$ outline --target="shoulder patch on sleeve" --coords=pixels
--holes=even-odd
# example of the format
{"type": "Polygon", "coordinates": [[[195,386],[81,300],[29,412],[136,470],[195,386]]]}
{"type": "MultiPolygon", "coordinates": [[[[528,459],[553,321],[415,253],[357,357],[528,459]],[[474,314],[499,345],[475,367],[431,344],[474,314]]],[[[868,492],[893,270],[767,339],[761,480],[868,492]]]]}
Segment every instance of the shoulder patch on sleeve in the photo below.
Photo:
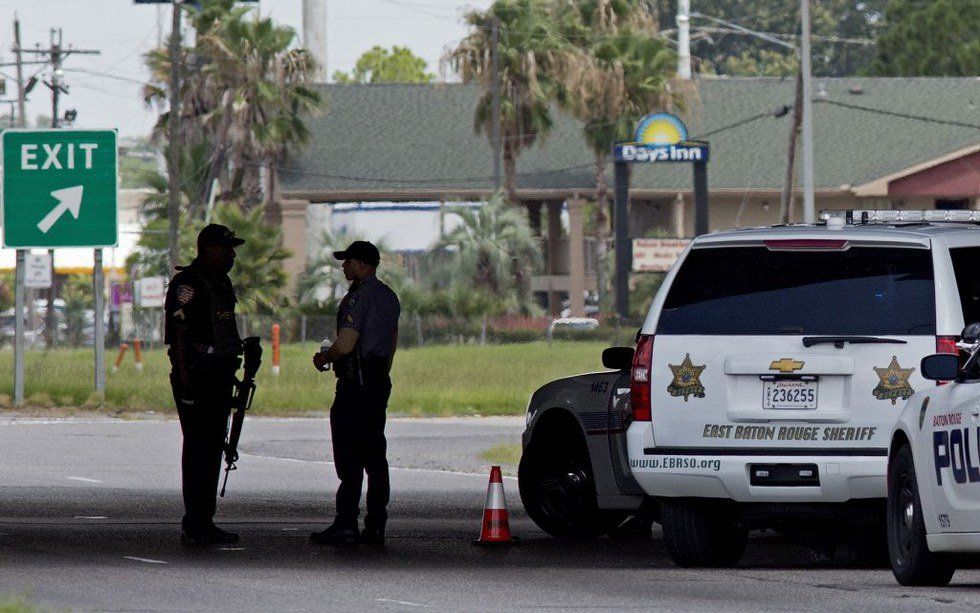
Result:
{"type": "Polygon", "coordinates": [[[176,297],[178,302],[183,305],[189,303],[193,297],[195,292],[192,286],[186,285],[181,285],[177,288],[176,297]]]}

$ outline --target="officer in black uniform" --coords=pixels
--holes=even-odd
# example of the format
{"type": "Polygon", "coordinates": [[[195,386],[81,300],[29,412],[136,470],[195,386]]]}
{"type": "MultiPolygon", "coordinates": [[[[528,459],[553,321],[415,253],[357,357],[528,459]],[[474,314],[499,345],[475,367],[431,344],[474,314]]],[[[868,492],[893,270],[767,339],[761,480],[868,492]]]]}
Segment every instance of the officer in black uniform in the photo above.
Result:
{"type": "Polygon", "coordinates": [[[210,224],[201,231],[197,240],[197,256],[189,266],[177,266],[178,272],[170,281],[165,304],[166,318],[165,340],[172,367],[170,378],[183,436],[182,459],[182,489],[185,512],[182,522],[182,544],[189,545],[224,544],[238,542],[238,535],[218,528],[213,522],[216,506],[216,496],[233,387],[242,346],[235,318],[236,297],[228,274],[234,262],[235,248],[245,243],[224,225],[210,224]]]}
{"type": "Polygon", "coordinates": [[[322,371],[331,363],[338,380],[330,417],[334,462],[341,482],[336,495],[336,517],[331,527],[310,536],[315,543],[342,545],[360,543],[383,545],[390,489],[384,430],[386,409],[391,390],[390,369],[396,348],[400,307],[396,294],[375,276],[380,257],[377,247],[367,241],[355,241],[346,250],[333,253],[342,262],[345,278],[352,283],[338,310],[336,340],[328,350],[314,355],[313,366],[322,371]],[[358,530],[359,506],[364,472],[368,477],[367,506],[363,533],[358,530]]]}

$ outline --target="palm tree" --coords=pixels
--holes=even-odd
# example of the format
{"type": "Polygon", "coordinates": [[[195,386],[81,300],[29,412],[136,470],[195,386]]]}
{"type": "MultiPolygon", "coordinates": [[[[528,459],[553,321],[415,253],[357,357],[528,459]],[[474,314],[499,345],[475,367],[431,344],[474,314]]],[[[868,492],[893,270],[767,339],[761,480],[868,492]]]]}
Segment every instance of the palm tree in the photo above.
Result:
{"type": "Polygon", "coordinates": [[[494,79],[492,60],[492,27],[495,20],[498,24],[498,71],[499,75],[501,140],[506,193],[510,203],[516,204],[516,174],[517,158],[522,151],[546,136],[553,124],[549,106],[554,92],[553,74],[573,56],[574,49],[555,27],[556,14],[553,3],[536,0],[497,0],[488,10],[468,13],[465,19],[472,29],[471,33],[443,58],[442,64],[457,73],[464,83],[479,83],[484,91],[475,110],[474,126],[477,133],[492,134],[492,88],[494,79]]]}
{"type": "MultiPolygon", "coordinates": [[[[201,172],[195,196],[188,204],[192,216],[199,215],[208,199],[213,182],[217,178],[226,197],[245,193],[245,203],[251,205],[258,202],[260,167],[266,167],[265,206],[270,220],[278,221],[278,170],[289,148],[304,145],[310,138],[301,116],[321,107],[320,95],[308,86],[316,64],[306,49],[290,48],[296,36],[291,28],[277,25],[269,18],[261,18],[249,8],[234,6],[233,0],[208,0],[192,14],[192,23],[197,33],[195,47],[182,53],[181,66],[184,70],[181,93],[182,107],[181,128],[183,143],[205,143],[209,149],[209,157],[201,172]]],[[[143,89],[144,100],[149,104],[165,99],[171,61],[165,49],[158,49],[147,54],[147,63],[152,75],[150,84],[143,89]]],[[[170,120],[169,113],[163,113],[156,127],[157,134],[162,134],[170,120]]]]}
{"type": "Polygon", "coordinates": [[[560,22],[565,36],[587,51],[588,62],[576,62],[558,77],[560,84],[557,97],[562,107],[582,122],[585,139],[593,151],[596,186],[596,204],[593,222],[597,241],[596,256],[597,279],[600,295],[606,291],[605,266],[606,242],[609,235],[607,164],[613,145],[629,139],[636,123],[643,115],[681,102],[671,89],[671,79],[676,64],[674,54],[656,33],[657,18],[645,3],[634,0],[576,0],[566,5],[560,22]]]}
{"type": "Polygon", "coordinates": [[[521,296],[521,288],[541,261],[540,244],[533,235],[526,218],[520,210],[508,206],[500,195],[495,195],[489,202],[475,209],[457,207],[453,212],[460,218],[460,223],[432,246],[436,256],[444,259],[449,255],[454,281],[464,279],[477,289],[504,301],[515,299],[524,304],[527,296],[521,296]]]}
{"type": "MultiPolygon", "coordinates": [[[[280,219],[278,196],[278,170],[290,147],[306,145],[310,137],[302,116],[320,108],[320,95],[308,85],[314,74],[315,61],[305,49],[289,48],[297,36],[292,28],[276,25],[271,18],[247,17],[251,10],[238,7],[231,9],[225,19],[214,20],[201,37],[197,46],[212,59],[203,72],[214,88],[221,92],[221,104],[216,133],[219,139],[216,153],[221,154],[228,147],[237,154],[236,175],[230,187],[233,192],[250,172],[255,177],[258,169],[245,163],[243,158],[251,158],[266,168],[265,205],[267,220],[277,224],[280,219]]],[[[211,179],[215,178],[224,160],[216,154],[211,179]]]]}

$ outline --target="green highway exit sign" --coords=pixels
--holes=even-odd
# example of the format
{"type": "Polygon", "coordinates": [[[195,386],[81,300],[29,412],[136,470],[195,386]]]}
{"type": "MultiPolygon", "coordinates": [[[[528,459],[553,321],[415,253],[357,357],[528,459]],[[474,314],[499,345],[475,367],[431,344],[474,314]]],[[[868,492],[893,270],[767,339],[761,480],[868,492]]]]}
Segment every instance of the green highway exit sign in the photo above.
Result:
{"type": "Polygon", "coordinates": [[[117,210],[118,179],[117,166],[117,135],[115,130],[24,130],[8,129],[0,135],[2,155],[2,213],[3,245],[9,248],[114,247],[118,241],[117,210]]]}

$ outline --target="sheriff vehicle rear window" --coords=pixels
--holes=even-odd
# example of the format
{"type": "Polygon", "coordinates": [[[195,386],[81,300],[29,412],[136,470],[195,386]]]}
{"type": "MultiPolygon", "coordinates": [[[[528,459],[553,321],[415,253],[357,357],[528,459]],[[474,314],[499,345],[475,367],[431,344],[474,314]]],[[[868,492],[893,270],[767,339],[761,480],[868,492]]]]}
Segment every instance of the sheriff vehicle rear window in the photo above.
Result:
{"type": "Polygon", "coordinates": [[[669,291],[658,325],[657,334],[695,335],[935,335],[935,301],[931,255],[928,249],[871,247],[852,247],[845,251],[772,251],[762,246],[693,249],[685,260],[669,291]]]}

